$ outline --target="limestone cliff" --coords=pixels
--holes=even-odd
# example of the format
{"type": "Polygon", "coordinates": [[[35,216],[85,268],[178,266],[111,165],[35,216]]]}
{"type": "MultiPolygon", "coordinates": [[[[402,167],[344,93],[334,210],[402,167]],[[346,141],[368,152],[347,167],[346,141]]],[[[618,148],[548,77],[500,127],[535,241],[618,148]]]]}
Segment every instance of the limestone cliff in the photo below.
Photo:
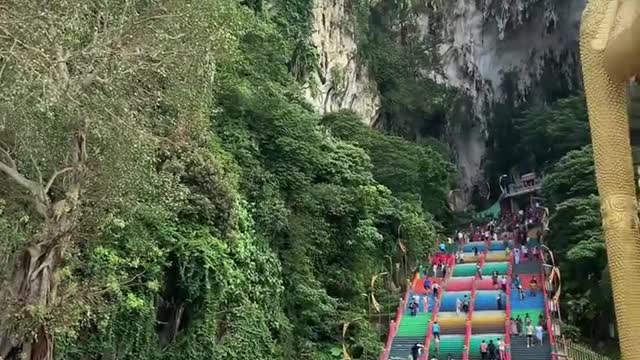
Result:
{"type": "MultiPolygon", "coordinates": [[[[458,90],[464,100],[453,105],[447,117],[446,131],[435,134],[419,134],[435,136],[450,144],[459,170],[457,199],[456,203],[468,203],[474,185],[487,184],[484,169],[491,131],[491,122],[496,104],[508,103],[510,107],[547,98],[546,83],[561,84],[569,88],[579,87],[579,66],[577,59],[579,20],[586,0],[427,0],[423,3],[407,2],[412,11],[400,21],[393,22],[390,32],[397,32],[400,39],[405,29],[415,29],[424,42],[438,42],[439,69],[423,69],[421,73],[432,74],[432,79],[441,84],[458,90]],[[407,18],[412,26],[401,25],[407,18]]],[[[318,49],[319,62],[306,87],[307,97],[322,113],[344,108],[354,109],[371,125],[381,111],[380,95],[365,66],[356,62],[357,45],[348,29],[340,24],[349,19],[344,10],[346,0],[318,0],[314,5],[313,42],[318,49]]]]}
{"type": "Polygon", "coordinates": [[[345,0],[318,0],[314,2],[313,12],[313,24],[312,41],[317,50],[318,60],[316,71],[310,74],[308,81],[305,85],[305,94],[309,102],[322,114],[343,109],[351,109],[360,115],[366,123],[371,124],[376,118],[380,110],[380,100],[376,85],[370,78],[366,65],[356,62],[357,46],[347,22],[352,21],[345,10],[345,0]]]}
{"type": "MultiPolygon", "coordinates": [[[[507,94],[514,107],[527,100],[535,102],[535,97],[544,98],[544,81],[562,82],[570,87],[577,85],[578,73],[577,55],[579,20],[586,0],[455,0],[445,6],[442,33],[443,43],[439,46],[446,83],[459,89],[469,96],[471,104],[472,126],[462,127],[450,126],[449,138],[455,150],[460,174],[460,185],[464,193],[469,194],[469,188],[483,179],[482,166],[487,146],[486,141],[491,131],[490,121],[495,103],[507,102],[507,94]],[[506,89],[504,81],[508,74],[515,82],[515,86],[506,89]],[[547,73],[553,73],[552,77],[544,78],[547,73]]],[[[450,124],[462,119],[452,118],[450,124]]],[[[423,32],[427,33],[428,29],[424,27],[423,32]]]]}

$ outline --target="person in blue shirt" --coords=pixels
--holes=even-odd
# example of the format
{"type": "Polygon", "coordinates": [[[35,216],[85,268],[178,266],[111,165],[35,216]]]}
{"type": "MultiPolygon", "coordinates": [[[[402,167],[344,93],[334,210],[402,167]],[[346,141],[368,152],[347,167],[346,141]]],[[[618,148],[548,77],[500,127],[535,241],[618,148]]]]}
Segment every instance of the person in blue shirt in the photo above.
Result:
{"type": "Polygon", "coordinates": [[[431,289],[431,282],[430,278],[426,278],[423,284],[425,289],[427,292],[428,294],[431,289]]]}
{"type": "Polygon", "coordinates": [[[515,274],[515,276],[512,282],[513,282],[513,286],[517,289],[519,288],[521,284],[521,280],[519,276],[519,274],[515,274]]]}
{"type": "Polygon", "coordinates": [[[432,326],[432,330],[434,338],[440,340],[440,326],[437,321],[435,321],[432,326]]]}

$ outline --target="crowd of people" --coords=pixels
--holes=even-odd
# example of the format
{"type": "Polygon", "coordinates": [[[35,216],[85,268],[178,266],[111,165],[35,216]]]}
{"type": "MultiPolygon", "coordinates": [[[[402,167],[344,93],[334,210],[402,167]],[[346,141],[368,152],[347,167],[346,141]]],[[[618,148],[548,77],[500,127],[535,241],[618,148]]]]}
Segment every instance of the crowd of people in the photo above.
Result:
{"type": "Polygon", "coordinates": [[[503,341],[499,338],[497,338],[495,344],[491,338],[488,343],[483,339],[480,345],[480,354],[482,360],[503,360],[505,356],[505,345],[503,341]]]}
{"type": "Polygon", "coordinates": [[[510,334],[513,336],[527,336],[527,348],[530,348],[536,344],[543,345],[543,335],[547,328],[544,316],[541,313],[538,318],[537,325],[534,326],[531,318],[528,313],[526,313],[523,321],[519,314],[515,319],[511,316],[509,324],[510,328],[510,334]]]}
{"type": "MultiPolygon", "coordinates": [[[[422,300],[424,311],[428,311],[429,305],[429,295],[432,294],[436,300],[440,292],[440,285],[437,281],[433,281],[432,277],[445,279],[447,274],[447,268],[452,260],[456,264],[465,262],[464,245],[473,242],[496,241],[502,240],[508,245],[510,240],[514,240],[513,245],[504,247],[506,252],[513,251],[514,263],[518,264],[524,260],[540,259],[541,255],[540,249],[535,245],[531,244],[532,239],[528,236],[530,226],[540,224],[544,213],[537,203],[536,205],[514,213],[504,212],[499,221],[491,220],[484,229],[470,226],[469,231],[460,231],[438,245],[438,252],[431,257],[430,276],[426,277],[423,284],[427,294],[422,297],[414,294],[409,306],[411,315],[416,316],[422,300]],[[456,249],[451,256],[452,248],[456,249]]],[[[527,336],[527,348],[543,342],[543,335],[546,330],[546,322],[543,315],[539,316],[538,323],[534,326],[528,312],[523,320],[519,315],[509,320],[510,336],[527,336]]],[[[510,284],[506,276],[494,271],[491,276],[493,286],[498,292],[496,299],[496,306],[498,310],[504,310],[506,306],[507,287],[510,286],[517,291],[520,300],[524,300],[527,295],[519,275],[515,274],[510,284]]],[[[482,360],[503,360],[505,356],[505,343],[499,338],[482,340],[479,350],[482,360]]],[[[456,312],[458,316],[469,312],[471,300],[468,295],[456,299],[456,312]]],[[[435,320],[432,325],[432,330],[435,352],[439,354],[440,332],[440,325],[435,320]]],[[[534,275],[529,282],[529,296],[536,296],[538,288],[538,280],[534,275]]],[[[417,360],[424,346],[416,343],[411,350],[413,359],[417,360]]],[[[478,279],[482,279],[481,267],[479,262],[476,266],[476,274],[478,279]]],[[[478,257],[480,252],[478,247],[472,247],[473,257],[478,257]]],[[[542,235],[540,231],[536,235],[538,240],[542,235]]]]}

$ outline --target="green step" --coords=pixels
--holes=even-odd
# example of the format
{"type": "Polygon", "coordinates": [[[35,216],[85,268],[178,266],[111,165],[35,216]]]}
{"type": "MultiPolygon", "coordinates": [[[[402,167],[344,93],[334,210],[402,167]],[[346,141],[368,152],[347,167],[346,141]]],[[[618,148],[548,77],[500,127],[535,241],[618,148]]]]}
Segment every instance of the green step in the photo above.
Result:
{"type": "Polygon", "coordinates": [[[469,350],[470,354],[479,353],[482,340],[485,340],[488,345],[489,340],[491,340],[495,343],[497,349],[497,339],[504,340],[504,334],[483,334],[481,335],[472,335],[470,338],[469,350]]]}
{"type": "Polygon", "coordinates": [[[482,274],[487,276],[492,275],[493,271],[497,271],[499,275],[506,275],[508,271],[508,263],[506,262],[488,262],[483,265],[482,270],[482,274]]]}
{"type": "Polygon", "coordinates": [[[524,322],[525,315],[528,313],[532,321],[532,323],[535,327],[537,325],[539,316],[542,314],[544,317],[544,309],[520,309],[516,310],[511,311],[511,317],[515,320],[519,314],[521,318],[524,322]]]}
{"type": "Polygon", "coordinates": [[[404,315],[401,320],[399,328],[396,336],[403,337],[426,337],[428,326],[428,324],[431,319],[431,313],[420,313],[415,316],[408,315],[404,315]]]}
{"type": "MultiPolygon", "coordinates": [[[[450,353],[455,357],[453,358],[459,358],[462,353],[464,349],[464,341],[465,339],[463,335],[442,335],[440,341],[440,349],[439,354],[446,355],[450,353]]],[[[432,354],[435,352],[435,341],[432,339],[430,343],[429,353],[432,354]]]]}
{"type": "Polygon", "coordinates": [[[452,275],[455,277],[462,277],[475,276],[476,272],[476,264],[474,263],[472,264],[458,264],[454,266],[453,273],[452,275]]]}

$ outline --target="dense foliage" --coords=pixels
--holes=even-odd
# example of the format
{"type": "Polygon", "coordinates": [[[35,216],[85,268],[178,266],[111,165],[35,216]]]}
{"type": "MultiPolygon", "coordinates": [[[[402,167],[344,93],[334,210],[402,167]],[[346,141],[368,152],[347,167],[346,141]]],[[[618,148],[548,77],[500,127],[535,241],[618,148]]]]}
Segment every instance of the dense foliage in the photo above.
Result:
{"type": "MultiPolygon", "coordinates": [[[[498,105],[493,120],[494,125],[491,137],[488,170],[495,178],[511,170],[522,172],[536,171],[544,175],[542,190],[545,204],[550,210],[549,232],[546,242],[554,252],[560,265],[562,277],[562,292],[561,301],[563,318],[565,322],[564,335],[596,345],[609,338],[609,324],[615,323],[607,263],[606,252],[601,226],[598,195],[595,181],[593,156],[590,144],[589,127],[584,94],[576,94],[550,102],[516,108],[498,105]]],[[[507,81],[505,85],[513,84],[513,81],[507,81]]]]}
{"type": "Polygon", "coordinates": [[[432,1],[427,4],[402,0],[383,0],[376,3],[371,9],[370,16],[359,19],[366,24],[357,34],[361,61],[368,66],[380,92],[382,103],[382,113],[379,120],[379,126],[401,136],[414,139],[424,136],[443,137],[447,124],[447,115],[455,100],[456,92],[434,81],[440,70],[437,46],[440,42],[438,27],[442,21],[442,12],[445,2],[438,0],[432,1]],[[429,18],[429,29],[423,29],[417,18],[426,14],[429,18]]]}
{"type": "Polygon", "coordinates": [[[593,342],[601,341],[609,336],[608,324],[615,323],[613,301],[600,215],[599,202],[595,181],[593,155],[590,145],[570,152],[554,165],[553,169],[545,178],[543,188],[545,198],[549,200],[554,209],[550,222],[550,233],[549,242],[559,258],[562,276],[563,290],[562,303],[566,319],[569,325],[567,336],[578,337],[583,336],[593,342]],[[571,331],[571,326],[575,326],[577,331],[571,331]]]}
{"type": "Polygon", "coordinates": [[[546,205],[551,209],[550,230],[547,242],[557,256],[562,274],[562,303],[564,316],[567,323],[564,334],[577,339],[582,338],[594,343],[609,336],[607,324],[614,322],[612,297],[607,267],[606,252],[601,226],[598,195],[595,180],[593,155],[589,140],[588,125],[584,97],[580,95],[558,100],[551,104],[524,111],[523,116],[514,120],[514,126],[518,133],[520,142],[515,150],[520,158],[522,169],[546,170],[542,190],[546,205]]]}
{"type": "Polygon", "coordinates": [[[436,151],[367,129],[353,113],[339,113],[320,119],[301,98],[297,81],[308,64],[309,3],[279,0],[273,8],[256,1],[240,4],[232,0],[79,2],[72,0],[42,4],[13,0],[0,15],[2,48],[11,51],[1,59],[0,76],[7,85],[0,90],[0,217],[0,267],[17,270],[1,274],[0,357],[13,360],[22,352],[54,351],[56,359],[339,359],[343,340],[353,357],[372,356],[381,349],[380,337],[368,319],[368,295],[372,289],[379,298],[389,291],[379,282],[370,290],[371,277],[386,271],[399,254],[398,235],[412,260],[424,255],[449,214],[444,209],[451,167],[436,151]],[[35,278],[46,292],[25,300],[10,290],[31,286],[35,278]],[[344,340],[341,325],[352,323],[344,340]],[[33,256],[42,243],[42,256],[33,256]],[[32,276],[22,276],[25,267],[32,276]]]}
{"type": "Polygon", "coordinates": [[[524,106],[520,108],[514,109],[506,105],[498,105],[493,120],[493,130],[490,139],[490,151],[487,169],[490,174],[503,174],[513,168],[526,172],[534,170],[543,171],[556,162],[569,151],[578,149],[590,142],[585,99],[582,93],[559,99],[549,104],[545,103],[529,107],[524,106]]]}

